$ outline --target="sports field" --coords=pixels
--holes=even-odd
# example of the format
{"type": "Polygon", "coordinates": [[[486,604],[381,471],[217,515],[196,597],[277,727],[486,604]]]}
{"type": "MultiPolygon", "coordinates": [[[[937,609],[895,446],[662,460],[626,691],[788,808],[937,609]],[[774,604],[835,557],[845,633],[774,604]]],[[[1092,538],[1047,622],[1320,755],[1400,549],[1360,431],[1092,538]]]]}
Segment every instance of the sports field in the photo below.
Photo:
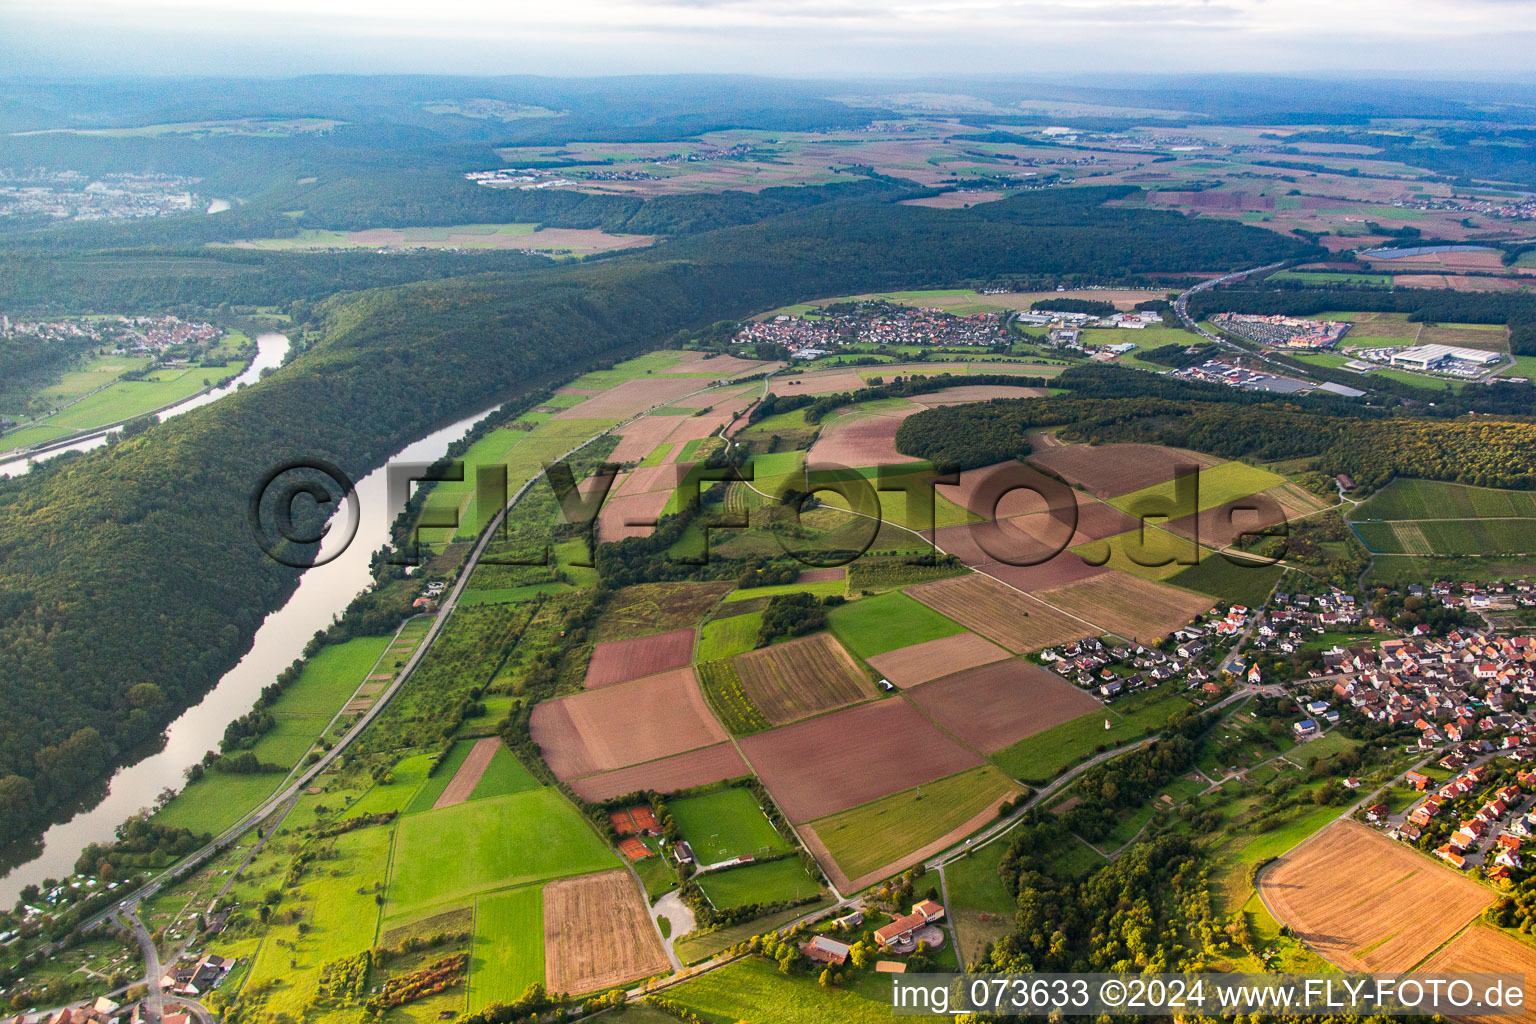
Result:
{"type": "Polygon", "coordinates": [[[810,876],[797,855],[774,861],[709,873],[698,879],[700,886],[716,909],[725,909],[753,903],[766,904],[815,896],[822,889],[810,876]]]}
{"type": "Polygon", "coordinates": [[[470,967],[468,1007],[473,1012],[493,1002],[515,1003],[529,984],[543,984],[545,977],[542,885],[530,885],[481,897],[475,902],[473,943],[470,967]]]}
{"type": "Polygon", "coordinates": [[[745,855],[762,856],[791,849],[792,845],[777,832],[761,810],[753,793],[745,787],[729,787],[714,792],[672,800],[668,806],[679,829],[692,848],[699,863],[705,865],[745,855]]]}
{"type": "Polygon", "coordinates": [[[867,659],[910,645],[963,633],[964,627],[903,593],[894,591],[860,599],[832,609],[828,615],[828,623],[835,636],[858,657],[867,659]]]}
{"type": "Polygon", "coordinates": [[[397,828],[386,914],[395,919],[493,888],[504,888],[612,867],[617,859],[582,816],[556,789],[539,789],[402,817],[397,828]]]}

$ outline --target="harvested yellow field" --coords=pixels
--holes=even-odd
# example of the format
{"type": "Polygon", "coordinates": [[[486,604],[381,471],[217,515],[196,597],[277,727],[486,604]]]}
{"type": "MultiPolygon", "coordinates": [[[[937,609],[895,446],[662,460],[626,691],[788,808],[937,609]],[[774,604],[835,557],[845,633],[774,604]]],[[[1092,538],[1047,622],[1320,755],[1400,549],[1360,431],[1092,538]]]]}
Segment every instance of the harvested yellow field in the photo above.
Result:
{"type": "Polygon", "coordinates": [[[1262,875],[1258,889],[1276,920],[1289,925],[1308,946],[1343,970],[1389,973],[1407,972],[1448,940],[1494,900],[1492,891],[1409,848],[1353,821],[1338,821],[1275,862],[1262,875]]]}

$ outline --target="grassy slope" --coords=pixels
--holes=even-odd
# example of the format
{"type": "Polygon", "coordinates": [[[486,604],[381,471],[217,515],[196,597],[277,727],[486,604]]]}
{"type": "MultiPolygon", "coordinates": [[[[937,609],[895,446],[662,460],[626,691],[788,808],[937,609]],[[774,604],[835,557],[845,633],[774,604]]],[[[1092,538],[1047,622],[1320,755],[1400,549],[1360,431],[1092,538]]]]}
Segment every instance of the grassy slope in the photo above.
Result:
{"type": "MultiPolygon", "coordinates": [[[[305,664],[303,671],[272,707],[278,723],[251,748],[258,760],[291,768],[307,753],[324,728],[362,682],[388,646],[389,637],[361,637],[324,648],[305,664]]],[[[209,772],[199,781],[192,783],[155,815],[158,823],[217,833],[230,825],[274,792],[285,775],[274,772],[245,775],[209,772]]]]}
{"type": "Polygon", "coordinates": [[[832,632],[853,653],[862,658],[869,658],[903,647],[965,632],[963,627],[901,592],[891,592],[851,602],[829,611],[828,620],[832,632]]]}
{"type": "Polygon", "coordinates": [[[492,1002],[514,1002],[530,983],[543,983],[545,975],[543,936],[542,885],[531,885],[482,897],[475,904],[474,942],[471,959],[468,1006],[472,1012],[492,1002]]]}
{"type": "Polygon", "coordinates": [[[993,767],[984,766],[892,795],[810,823],[848,878],[858,878],[938,839],[1017,789],[993,767]]]}
{"type": "Polygon", "coordinates": [[[405,816],[399,823],[388,895],[390,917],[401,917],[482,891],[606,869],[616,865],[615,856],[569,802],[555,789],[543,789],[496,798],[469,802],[440,810],[405,816]]]}

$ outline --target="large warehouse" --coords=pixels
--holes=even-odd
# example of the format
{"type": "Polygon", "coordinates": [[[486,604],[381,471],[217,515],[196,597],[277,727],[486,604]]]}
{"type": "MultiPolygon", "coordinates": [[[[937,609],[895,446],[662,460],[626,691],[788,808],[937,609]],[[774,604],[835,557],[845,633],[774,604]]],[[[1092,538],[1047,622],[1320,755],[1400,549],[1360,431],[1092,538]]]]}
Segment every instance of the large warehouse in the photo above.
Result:
{"type": "Polygon", "coordinates": [[[1501,360],[1501,355],[1496,352],[1437,344],[1429,344],[1406,349],[1391,356],[1391,364],[1421,370],[1430,370],[1448,361],[1464,362],[1484,366],[1493,365],[1501,360]]]}

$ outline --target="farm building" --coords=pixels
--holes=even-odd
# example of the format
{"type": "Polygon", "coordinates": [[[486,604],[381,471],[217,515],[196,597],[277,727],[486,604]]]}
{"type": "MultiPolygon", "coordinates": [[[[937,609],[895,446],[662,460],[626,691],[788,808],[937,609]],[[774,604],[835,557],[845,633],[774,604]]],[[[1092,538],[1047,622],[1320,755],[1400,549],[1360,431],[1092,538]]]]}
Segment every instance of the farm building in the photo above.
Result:
{"type": "Polygon", "coordinates": [[[1496,352],[1437,344],[1427,344],[1406,349],[1391,356],[1391,364],[1421,370],[1428,370],[1450,361],[1471,363],[1476,365],[1489,366],[1498,363],[1503,358],[1496,352]]]}
{"type": "Polygon", "coordinates": [[[819,935],[814,937],[801,948],[804,955],[811,960],[836,966],[842,966],[848,961],[852,948],[847,944],[819,935]]]}

